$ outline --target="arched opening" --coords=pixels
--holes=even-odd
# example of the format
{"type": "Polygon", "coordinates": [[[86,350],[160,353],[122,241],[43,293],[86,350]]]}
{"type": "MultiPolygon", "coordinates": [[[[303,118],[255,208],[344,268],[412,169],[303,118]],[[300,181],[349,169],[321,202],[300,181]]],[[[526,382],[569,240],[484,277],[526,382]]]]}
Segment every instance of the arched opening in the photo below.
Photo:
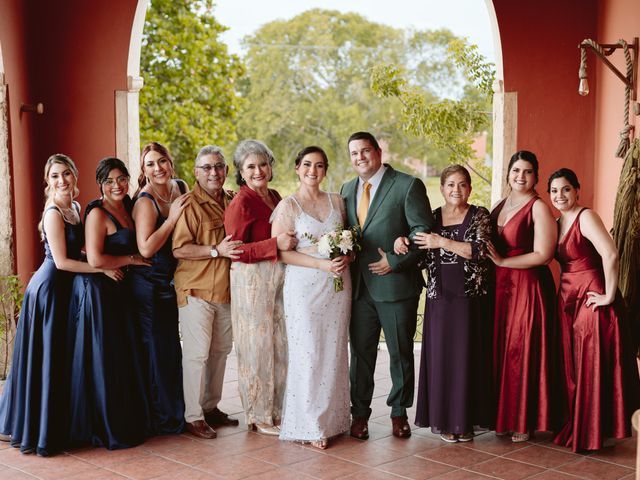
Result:
{"type": "Polygon", "coordinates": [[[494,85],[493,112],[492,180],[491,201],[492,205],[504,196],[506,187],[506,172],[508,160],[516,149],[517,119],[517,92],[504,92],[504,73],[501,40],[497,17],[493,0],[485,0],[491,26],[494,46],[496,73],[494,85]]]}
{"type": "MultiPolygon", "coordinates": [[[[127,90],[120,90],[115,92],[116,118],[116,155],[128,165],[133,183],[139,174],[140,130],[139,109],[139,92],[145,83],[140,71],[140,63],[143,33],[145,18],[150,0],[138,0],[130,38],[127,68],[127,90]]],[[[505,178],[508,159],[516,148],[517,120],[517,92],[504,92],[504,81],[501,40],[496,13],[493,0],[485,0],[493,38],[496,70],[496,81],[494,85],[493,119],[492,170],[491,202],[494,203],[503,196],[506,185],[505,178]]]]}

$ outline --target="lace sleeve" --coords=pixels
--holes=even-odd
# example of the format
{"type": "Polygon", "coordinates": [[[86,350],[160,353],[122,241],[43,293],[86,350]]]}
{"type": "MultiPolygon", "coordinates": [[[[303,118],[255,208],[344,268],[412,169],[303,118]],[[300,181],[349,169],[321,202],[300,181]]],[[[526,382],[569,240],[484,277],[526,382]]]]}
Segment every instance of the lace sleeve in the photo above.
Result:
{"type": "Polygon", "coordinates": [[[465,235],[465,240],[470,242],[472,249],[472,259],[475,261],[482,261],[486,259],[488,254],[487,244],[491,240],[492,234],[492,228],[490,215],[487,209],[479,206],[465,235]]]}
{"type": "Polygon", "coordinates": [[[269,221],[272,225],[276,222],[287,230],[295,230],[295,222],[299,214],[298,208],[293,197],[287,197],[281,201],[280,201],[272,213],[269,221]]]}
{"type": "Polygon", "coordinates": [[[344,201],[340,194],[336,193],[331,193],[330,198],[334,209],[339,212],[340,216],[342,220],[342,225],[345,226],[347,225],[346,208],[344,201]]]}

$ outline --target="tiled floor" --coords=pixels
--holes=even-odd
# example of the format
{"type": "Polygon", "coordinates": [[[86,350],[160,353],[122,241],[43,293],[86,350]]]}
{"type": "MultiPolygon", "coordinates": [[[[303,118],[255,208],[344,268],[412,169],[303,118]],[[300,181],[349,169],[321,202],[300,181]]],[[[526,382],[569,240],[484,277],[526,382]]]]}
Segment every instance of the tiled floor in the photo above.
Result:
{"type": "MultiPolygon", "coordinates": [[[[332,479],[339,478],[376,480],[397,478],[457,480],[496,478],[554,480],[581,478],[599,480],[630,479],[635,477],[635,438],[622,441],[613,447],[588,455],[578,455],[552,444],[548,435],[541,435],[523,444],[514,444],[508,439],[496,437],[493,433],[483,433],[467,444],[445,444],[425,429],[414,429],[411,439],[399,440],[392,436],[385,398],[389,388],[388,357],[385,351],[380,351],[377,368],[375,397],[370,425],[371,439],[361,442],[346,436],[336,439],[325,452],[248,432],[244,424],[235,428],[219,428],[217,439],[205,441],[186,435],[155,438],[136,448],[117,451],[89,448],[71,451],[49,458],[25,455],[5,444],[0,445],[0,479],[147,479],[193,480],[254,478],[259,479],[332,479]]],[[[237,392],[235,359],[232,355],[229,361],[223,401],[220,406],[224,411],[240,415],[242,409],[237,392]]]]}

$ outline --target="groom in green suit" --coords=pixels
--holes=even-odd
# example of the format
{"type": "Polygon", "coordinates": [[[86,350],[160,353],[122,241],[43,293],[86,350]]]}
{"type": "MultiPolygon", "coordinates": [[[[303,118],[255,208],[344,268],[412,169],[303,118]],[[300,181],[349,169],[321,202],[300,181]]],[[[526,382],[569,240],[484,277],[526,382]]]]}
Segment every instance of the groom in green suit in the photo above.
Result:
{"type": "Polygon", "coordinates": [[[415,333],[418,302],[424,283],[421,273],[416,267],[418,253],[415,249],[404,255],[394,255],[393,244],[396,238],[402,236],[412,238],[416,232],[429,232],[435,222],[423,182],[419,179],[397,171],[382,162],[382,152],[375,137],[370,132],[356,132],[349,138],[348,147],[352,165],[358,176],[341,187],[341,195],[345,198],[348,226],[360,225],[363,234],[362,248],[351,265],[353,292],[352,313],[350,325],[350,340],[351,354],[350,375],[352,414],[351,436],[361,439],[368,439],[368,422],[374,387],[374,375],[380,331],[384,332],[390,360],[392,387],[386,402],[391,408],[392,429],[395,436],[403,438],[412,435],[405,410],[412,405],[414,392],[414,372],[413,339],[415,333]]]}

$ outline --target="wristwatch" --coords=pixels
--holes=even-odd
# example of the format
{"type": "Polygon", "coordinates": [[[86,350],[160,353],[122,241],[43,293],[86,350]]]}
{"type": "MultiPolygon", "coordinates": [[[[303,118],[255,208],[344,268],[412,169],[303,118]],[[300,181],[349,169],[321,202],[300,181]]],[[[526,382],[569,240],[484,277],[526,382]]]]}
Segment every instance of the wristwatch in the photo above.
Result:
{"type": "Polygon", "coordinates": [[[219,256],[219,252],[214,244],[211,248],[210,253],[211,257],[214,258],[218,258],[219,256]]]}

